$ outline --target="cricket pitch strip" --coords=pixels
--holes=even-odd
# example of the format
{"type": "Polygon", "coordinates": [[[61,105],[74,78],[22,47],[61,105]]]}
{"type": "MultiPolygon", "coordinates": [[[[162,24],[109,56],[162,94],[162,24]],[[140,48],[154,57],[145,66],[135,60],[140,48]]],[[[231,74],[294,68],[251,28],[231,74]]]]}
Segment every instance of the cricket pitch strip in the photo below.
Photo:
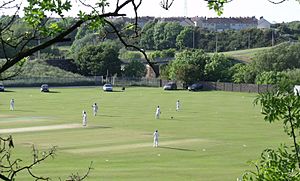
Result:
{"type": "Polygon", "coordinates": [[[0,129],[0,134],[13,133],[30,132],[41,131],[54,130],[67,129],[80,128],[83,126],[80,124],[62,124],[58,125],[54,125],[44,126],[26,127],[18,128],[4,129],[0,129]]]}

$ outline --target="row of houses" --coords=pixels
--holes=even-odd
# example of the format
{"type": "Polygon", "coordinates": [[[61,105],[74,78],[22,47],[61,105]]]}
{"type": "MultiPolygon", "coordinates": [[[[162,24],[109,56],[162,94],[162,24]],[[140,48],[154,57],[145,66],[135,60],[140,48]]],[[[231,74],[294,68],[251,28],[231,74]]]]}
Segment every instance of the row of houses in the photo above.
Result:
{"type": "MultiPolygon", "coordinates": [[[[224,18],[218,17],[214,18],[200,17],[153,17],[148,16],[144,17],[139,17],[138,22],[139,27],[143,27],[147,22],[157,20],[155,21],[162,22],[178,22],[180,25],[185,26],[196,26],[200,28],[206,29],[214,31],[236,30],[250,29],[251,28],[266,29],[270,29],[271,23],[262,17],[261,16],[258,20],[255,16],[251,17],[234,17],[224,18]]],[[[129,22],[133,20],[129,18],[123,18],[123,20],[129,22]]]]}
{"type": "Polygon", "coordinates": [[[262,17],[259,18],[261,19],[257,19],[253,16],[254,17],[240,17],[220,18],[210,18],[196,17],[192,18],[192,19],[195,24],[195,26],[197,26],[201,28],[205,28],[209,30],[217,31],[232,30],[239,30],[252,28],[265,29],[270,29],[271,24],[267,20],[262,17]]]}

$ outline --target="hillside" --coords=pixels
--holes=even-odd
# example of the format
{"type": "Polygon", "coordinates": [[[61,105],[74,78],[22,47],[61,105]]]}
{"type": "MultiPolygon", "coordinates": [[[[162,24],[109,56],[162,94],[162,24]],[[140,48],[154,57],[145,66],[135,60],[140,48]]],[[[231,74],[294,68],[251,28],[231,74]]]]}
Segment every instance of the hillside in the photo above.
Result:
{"type": "MultiPolygon", "coordinates": [[[[57,67],[52,66],[48,64],[44,61],[38,60],[30,60],[32,61],[28,61],[24,64],[22,68],[22,73],[18,76],[21,77],[67,77],[80,78],[84,76],[67,71],[64,70],[57,67]]],[[[13,71],[14,71],[14,69],[10,70],[13,71]]]]}
{"type": "Polygon", "coordinates": [[[257,48],[242,50],[233,51],[225,52],[220,52],[228,56],[240,61],[249,63],[250,61],[251,63],[252,59],[255,55],[256,54],[269,49],[273,47],[265,47],[261,48],[257,48]]]}
{"type": "MultiPolygon", "coordinates": [[[[226,55],[228,55],[227,56],[242,62],[246,62],[247,63],[251,62],[253,57],[257,54],[266,50],[268,50],[272,48],[273,47],[263,47],[261,48],[257,48],[241,50],[232,51],[224,52],[218,52],[226,55]]],[[[148,56],[155,51],[148,51],[146,52],[148,56]]],[[[134,51],[131,52],[138,53],[140,52],[134,51]]],[[[207,53],[211,55],[214,53],[207,53]]],[[[144,58],[142,55],[142,60],[144,60],[144,58]]],[[[175,52],[178,53],[179,51],[175,52]]],[[[122,60],[125,61],[127,60],[122,60]]],[[[166,59],[168,59],[167,57],[166,59]]]]}

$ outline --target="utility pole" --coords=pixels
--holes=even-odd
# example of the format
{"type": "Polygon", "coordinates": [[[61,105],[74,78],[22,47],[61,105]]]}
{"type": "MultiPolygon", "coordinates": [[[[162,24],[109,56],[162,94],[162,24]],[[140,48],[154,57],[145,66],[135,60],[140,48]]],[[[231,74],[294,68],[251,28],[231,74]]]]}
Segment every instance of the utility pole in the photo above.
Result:
{"type": "Polygon", "coordinates": [[[106,83],[108,83],[108,77],[109,73],[108,75],[108,70],[107,68],[106,79],[106,83]]]}
{"type": "MultiPolygon", "coordinates": [[[[38,58],[40,61],[41,56],[40,58],[40,50],[38,50],[37,54],[38,52],[38,58]]],[[[38,36],[38,47],[40,44],[40,36],[38,36]]]]}
{"type": "Polygon", "coordinates": [[[193,29],[193,50],[195,47],[195,29],[193,29]]]}
{"type": "Polygon", "coordinates": [[[251,39],[250,33],[249,31],[248,38],[248,49],[250,49],[250,47],[251,41],[250,43],[251,39]]]}
{"type": "Polygon", "coordinates": [[[272,41],[272,46],[274,46],[274,30],[272,29],[271,28],[272,32],[272,38],[271,43],[272,41]]]}
{"type": "Polygon", "coordinates": [[[216,36],[215,49],[216,54],[218,51],[218,33],[216,31],[216,36]]]}

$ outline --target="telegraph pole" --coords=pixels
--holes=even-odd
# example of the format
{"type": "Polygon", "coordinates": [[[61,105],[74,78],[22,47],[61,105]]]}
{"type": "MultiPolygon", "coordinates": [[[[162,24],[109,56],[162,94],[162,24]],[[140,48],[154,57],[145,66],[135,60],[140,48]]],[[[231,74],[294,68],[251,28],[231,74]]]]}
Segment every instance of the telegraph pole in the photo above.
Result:
{"type": "MultiPolygon", "coordinates": [[[[40,55],[40,50],[38,50],[37,54],[38,52],[38,58],[40,61],[41,56],[40,55]]],[[[40,44],[40,36],[38,36],[38,47],[40,44]]]]}
{"type": "Polygon", "coordinates": [[[215,49],[216,54],[218,51],[218,35],[216,31],[216,36],[215,49]]]}
{"type": "Polygon", "coordinates": [[[248,49],[250,49],[250,43],[251,45],[250,39],[251,41],[250,32],[248,35],[248,49]]]}
{"type": "Polygon", "coordinates": [[[272,41],[272,46],[274,46],[274,30],[272,29],[271,28],[272,32],[272,38],[271,43],[272,41]]]}
{"type": "Polygon", "coordinates": [[[195,28],[193,28],[193,50],[195,47],[195,28]]]}

